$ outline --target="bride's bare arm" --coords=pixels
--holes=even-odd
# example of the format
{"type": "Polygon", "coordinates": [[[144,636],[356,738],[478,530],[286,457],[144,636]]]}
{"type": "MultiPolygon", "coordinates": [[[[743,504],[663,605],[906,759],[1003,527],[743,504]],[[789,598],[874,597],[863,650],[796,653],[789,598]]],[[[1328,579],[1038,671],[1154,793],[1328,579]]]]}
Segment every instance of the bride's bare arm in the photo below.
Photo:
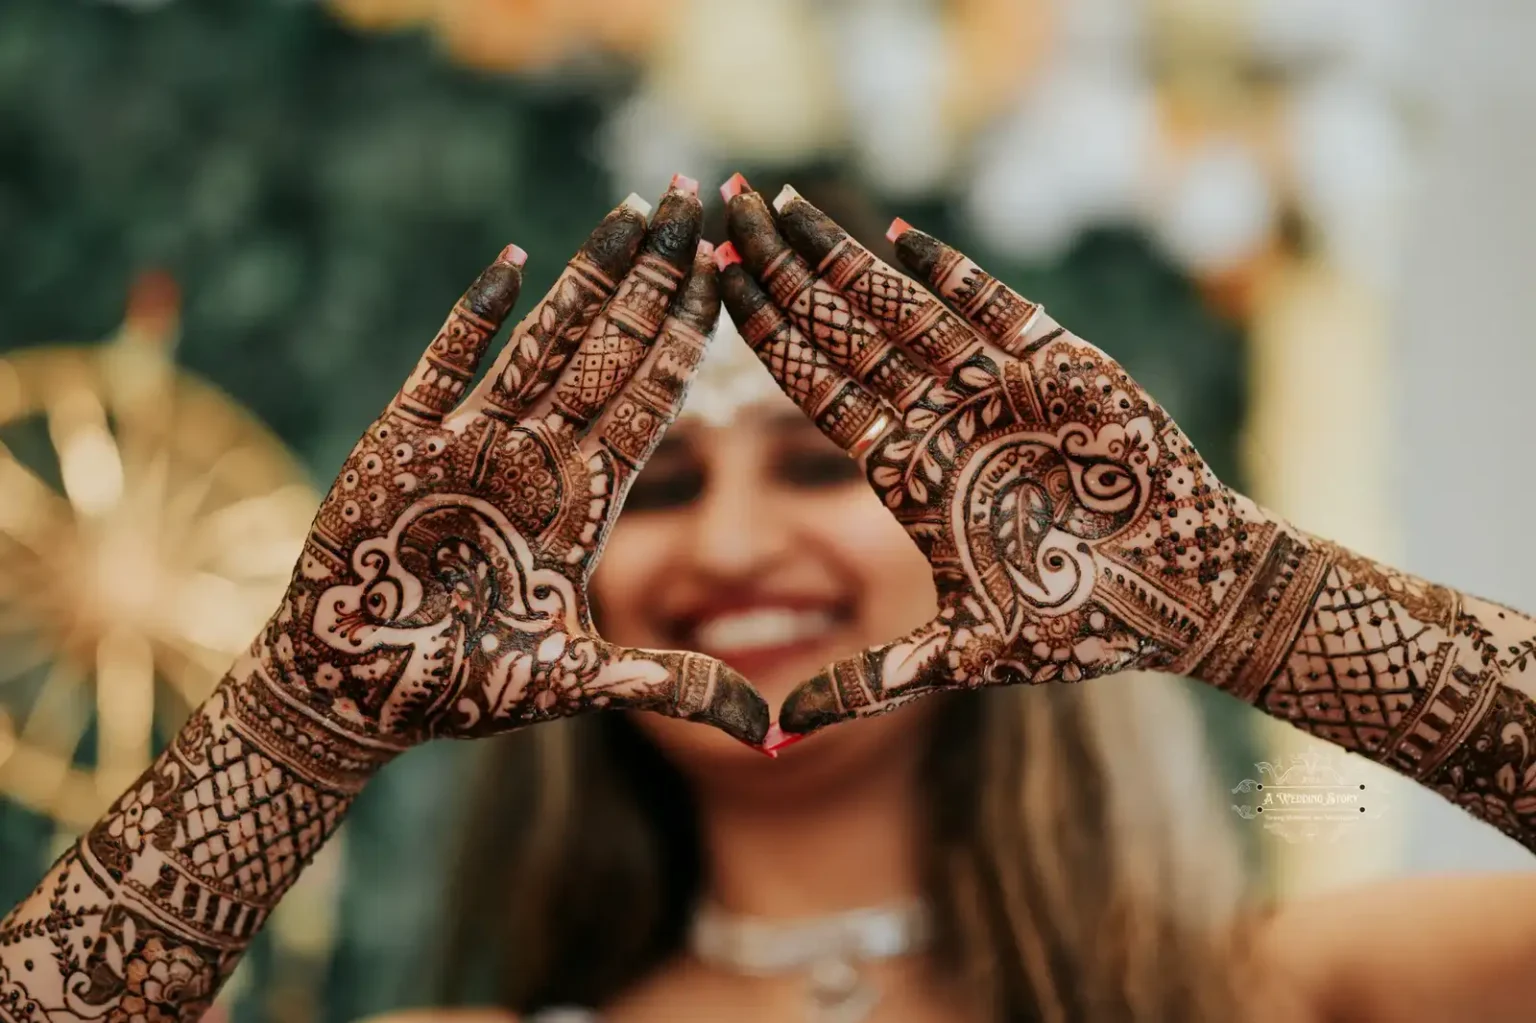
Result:
{"type": "Polygon", "coordinates": [[[1252,968],[1256,977],[1272,982],[1278,991],[1299,989],[1318,1017],[1325,1020],[1380,1021],[1412,1020],[1416,1023],[1525,1023],[1536,1003],[1536,873],[1471,876],[1416,876],[1297,900],[1279,907],[1258,933],[1252,968]]]}

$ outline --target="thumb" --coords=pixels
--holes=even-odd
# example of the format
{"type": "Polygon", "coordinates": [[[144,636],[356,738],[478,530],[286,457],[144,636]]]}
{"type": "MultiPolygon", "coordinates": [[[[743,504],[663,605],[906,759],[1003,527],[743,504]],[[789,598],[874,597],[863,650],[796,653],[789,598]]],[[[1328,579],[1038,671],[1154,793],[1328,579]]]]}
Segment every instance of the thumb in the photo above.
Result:
{"type": "Polygon", "coordinates": [[[592,695],[603,694],[609,706],[648,710],[681,719],[712,725],[748,745],[761,746],[769,726],[769,710],[765,700],[745,678],[724,663],[703,654],[624,647],[599,641],[602,667],[588,688],[592,695]]]}
{"type": "Polygon", "coordinates": [[[952,674],[948,656],[954,636],[954,628],[937,618],[896,640],[834,663],[793,690],[780,707],[779,724],[784,733],[803,736],[844,720],[888,712],[899,706],[946,687],[965,684],[952,674]]]}

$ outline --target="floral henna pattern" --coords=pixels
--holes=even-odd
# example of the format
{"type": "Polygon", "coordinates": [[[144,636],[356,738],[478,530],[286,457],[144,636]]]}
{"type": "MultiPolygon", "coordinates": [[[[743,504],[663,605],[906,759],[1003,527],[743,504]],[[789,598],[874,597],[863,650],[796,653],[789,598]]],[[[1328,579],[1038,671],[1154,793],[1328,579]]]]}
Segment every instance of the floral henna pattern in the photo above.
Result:
{"type": "Polygon", "coordinates": [[[548,342],[581,318],[593,327],[565,350],[603,350],[613,333],[597,326],[628,317],[628,338],[644,350],[602,382],[606,405],[587,405],[592,425],[578,420],[560,397],[585,368],[518,362],[514,351],[475,393],[465,395],[478,363],[517,296],[524,256],[511,246],[462,298],[395,400],[360,440],[319,510],[286,596],[260,636],[152,766],[0,925],[0,1020],[198,1020],[275,904],[335,828],[368,778],[400,751],[434,736],[472,737],[602,707],[644,708],[712,724],[754,745],[767,732],[768,708],[741,676],[703,655],[619,649],[595,635],[584,585],[628,484],[678,408],[718,312],[716,277],[707,251],[694,258],[700,207],[693,195],[675,190],[664,199],[650,228],[630,209],[605,219],[576,262],[599,267],[614,302],[634,273],[655,276],[657,257],[673,267],[673,296],[647,305],[655,330],[644,336],[630,308],[575,314],[558,287],[544,303],[559,331],[529,330],[548,342]],[[513,392],[501,383],[513,372],[532,384],[513,392]],[[642,247],[651,265],[632,268],[642,247]]]}
{"type": "Polygon", "coordinates": [[[911,277],[885,263],[788,188],[770,210],[755,193],[744,191],[729,201],[729,229],[741,263],[722,272],[722,295],[744,336],[789,393],[837,443],[850,447],[836,409],[859,406],[883,432],[857,454],[872,487],[932,562],[941,611],[933,621],[892,643],[832,665],[791,694],[780,712],[784,731],[802,734],[846,718],[885,711],[936,690],[992,684],[1073,682],[1131,668],[1166,670],[1198,677],[1314,734],[1412,776],[1536,850],[1536,682],[1526,674],[1536,660],[1536,619],[1388,568],[1294,529],[1218,481],[1180,429],[1111,357],[1068,332],[954,249],[898,221],[894,242],[911,277]]]}

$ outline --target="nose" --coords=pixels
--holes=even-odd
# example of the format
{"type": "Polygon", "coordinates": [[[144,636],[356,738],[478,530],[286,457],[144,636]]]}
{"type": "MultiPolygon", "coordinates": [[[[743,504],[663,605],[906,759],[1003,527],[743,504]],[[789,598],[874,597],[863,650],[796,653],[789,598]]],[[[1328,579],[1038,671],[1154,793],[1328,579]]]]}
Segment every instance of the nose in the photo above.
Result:
{"type": "Polygon", "coordinates": [[[691,551],[694,567],[700,573],[723,581],[742,580],[753,576],[766,568],[787,551],[792,530],[789,519],[773,498],[772,487],[767,487],[745,459],[733,459],[714,468],[701,499],[696,505],[695,534],[691,551]]]}

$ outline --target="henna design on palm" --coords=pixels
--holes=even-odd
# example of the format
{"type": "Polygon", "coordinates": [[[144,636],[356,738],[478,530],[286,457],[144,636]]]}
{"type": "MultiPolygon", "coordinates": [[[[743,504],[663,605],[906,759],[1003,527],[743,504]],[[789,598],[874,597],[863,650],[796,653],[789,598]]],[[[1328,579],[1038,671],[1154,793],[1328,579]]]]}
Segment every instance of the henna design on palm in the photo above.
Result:
{"type": "Polygon", "coordinates": [[[629,483],[677,412],[718,314],[717,279],[707,246],[697,246],[701,207],[691,191],[672,190],[649,225],[634,208],[620,207],[597,228],[544,301],[521,322],[480,387],[468,390],[479,362],[518,295],[524,256],[510,246],[459,301],[400,392],[357,444],[319,510],[284,600],[260,636],[144,775],[0,924],[0,1020],[197,1020],[281,895],[340,821],[368,777],[400,751],[433,736],[481,736],[588,709],[638,707],[711,724],[750,744],[762,742],[768,708],[742,677],[704,655],[616,648],[595,634],[584,586],[629,483]]]}
{"type": "Polygon", "coordinates": [[[600,228],[545,301],[516,331],[481,392],[453,409],[500,318],[476,288],[451,316],[396,402],[364,436],[320,510],[299,571],[263,646],[273,676],[305,694],[306,706],[339,727],[375,740],[408,744],[433,735],[478,735],[591,708],[644,707],[714,723],[749,743],[760,737],[755,692],[725,666],[697,655],[625,651],[597,638],[584,601],[584,584],[628,483],[676,410],[690,366],[696,363],[715,315],[714,276],[706,255],[696,258],[699,206],[696,197],[675,191],[662,200],[648,232],[640,216],[622,207],[600,228]],[[691,273],[690,292],[663,328],[680,288],[691,273]],[[538,358],[523,366],[530,341],[543,345],[538,358]],[[592,425],[616,397],[615,417],[592,425]],[[513,393],[509,380],[535,381],[513,393]]]}
{"type": "Polygon", "coordinates": [[[955,249],[898,221],[892,228],[897,255],[912,277],[881,260],[788,188],[771,209],[750,189],[728,200],[733,251],[722,258],[722,296],[746,340],[803,410],[863,466],[871,486],[932,563],[940,610],[934,620],[895,641],[831,665],[790,694],[779,713],[786,734],[805,734],[847,718],[883,712],[932,692],[991,684],[1073,682],[1135,667],[1191,674],[1317,735],[1414,777],[1536,850],[1536,628],[1532,618],[1389,569],[1301,532],[1220,482],[1166,412],[1107,354],[1070,333],[955,249]]]}
{"type": "MultiPolygon", "coordinates": [[[[883,413],[890,427],[860,455],[873,488],[933,562],[941,612],[932,622],[886,647],[836,665],[797,691],[782,711],[786,731],[804,732],[853,714],[888,708],[939,688],[1013,681],[1076,680],[1129,667],[1169,663],[1188,642],[1188,607],[1200,601],[1198,574],[1171,560],[1158,591],[1101,577],[1106,565],[1156,553],[1153,540],[1135,555],[1129,540],[1139,528],[1203,506],[1191,487],[1170,503],[1178,484],[1161,469],[1188,448],[1172,425],[1107,356],[1040,318],[994,307],[956,300],[952,308],[868,252],[801,199],[785,203],[782,234],[762,198],[748,192],[731,201],[730,231],[747,271],[727,270],[722,285],[730,312],[743,318],[742,334],[782,380],[788,351],[850,406],[867,408],[866,424],[883,413]],[[982,329],[1003,316],[1028,329],[1025,340],[998,345],[982,329]]],[[[845,449],[850,438],[831,415],[838,405],[791,393],[845,449]]],[[[1212,557],[1229,544],[1212,535],[1212,557]]]]}

